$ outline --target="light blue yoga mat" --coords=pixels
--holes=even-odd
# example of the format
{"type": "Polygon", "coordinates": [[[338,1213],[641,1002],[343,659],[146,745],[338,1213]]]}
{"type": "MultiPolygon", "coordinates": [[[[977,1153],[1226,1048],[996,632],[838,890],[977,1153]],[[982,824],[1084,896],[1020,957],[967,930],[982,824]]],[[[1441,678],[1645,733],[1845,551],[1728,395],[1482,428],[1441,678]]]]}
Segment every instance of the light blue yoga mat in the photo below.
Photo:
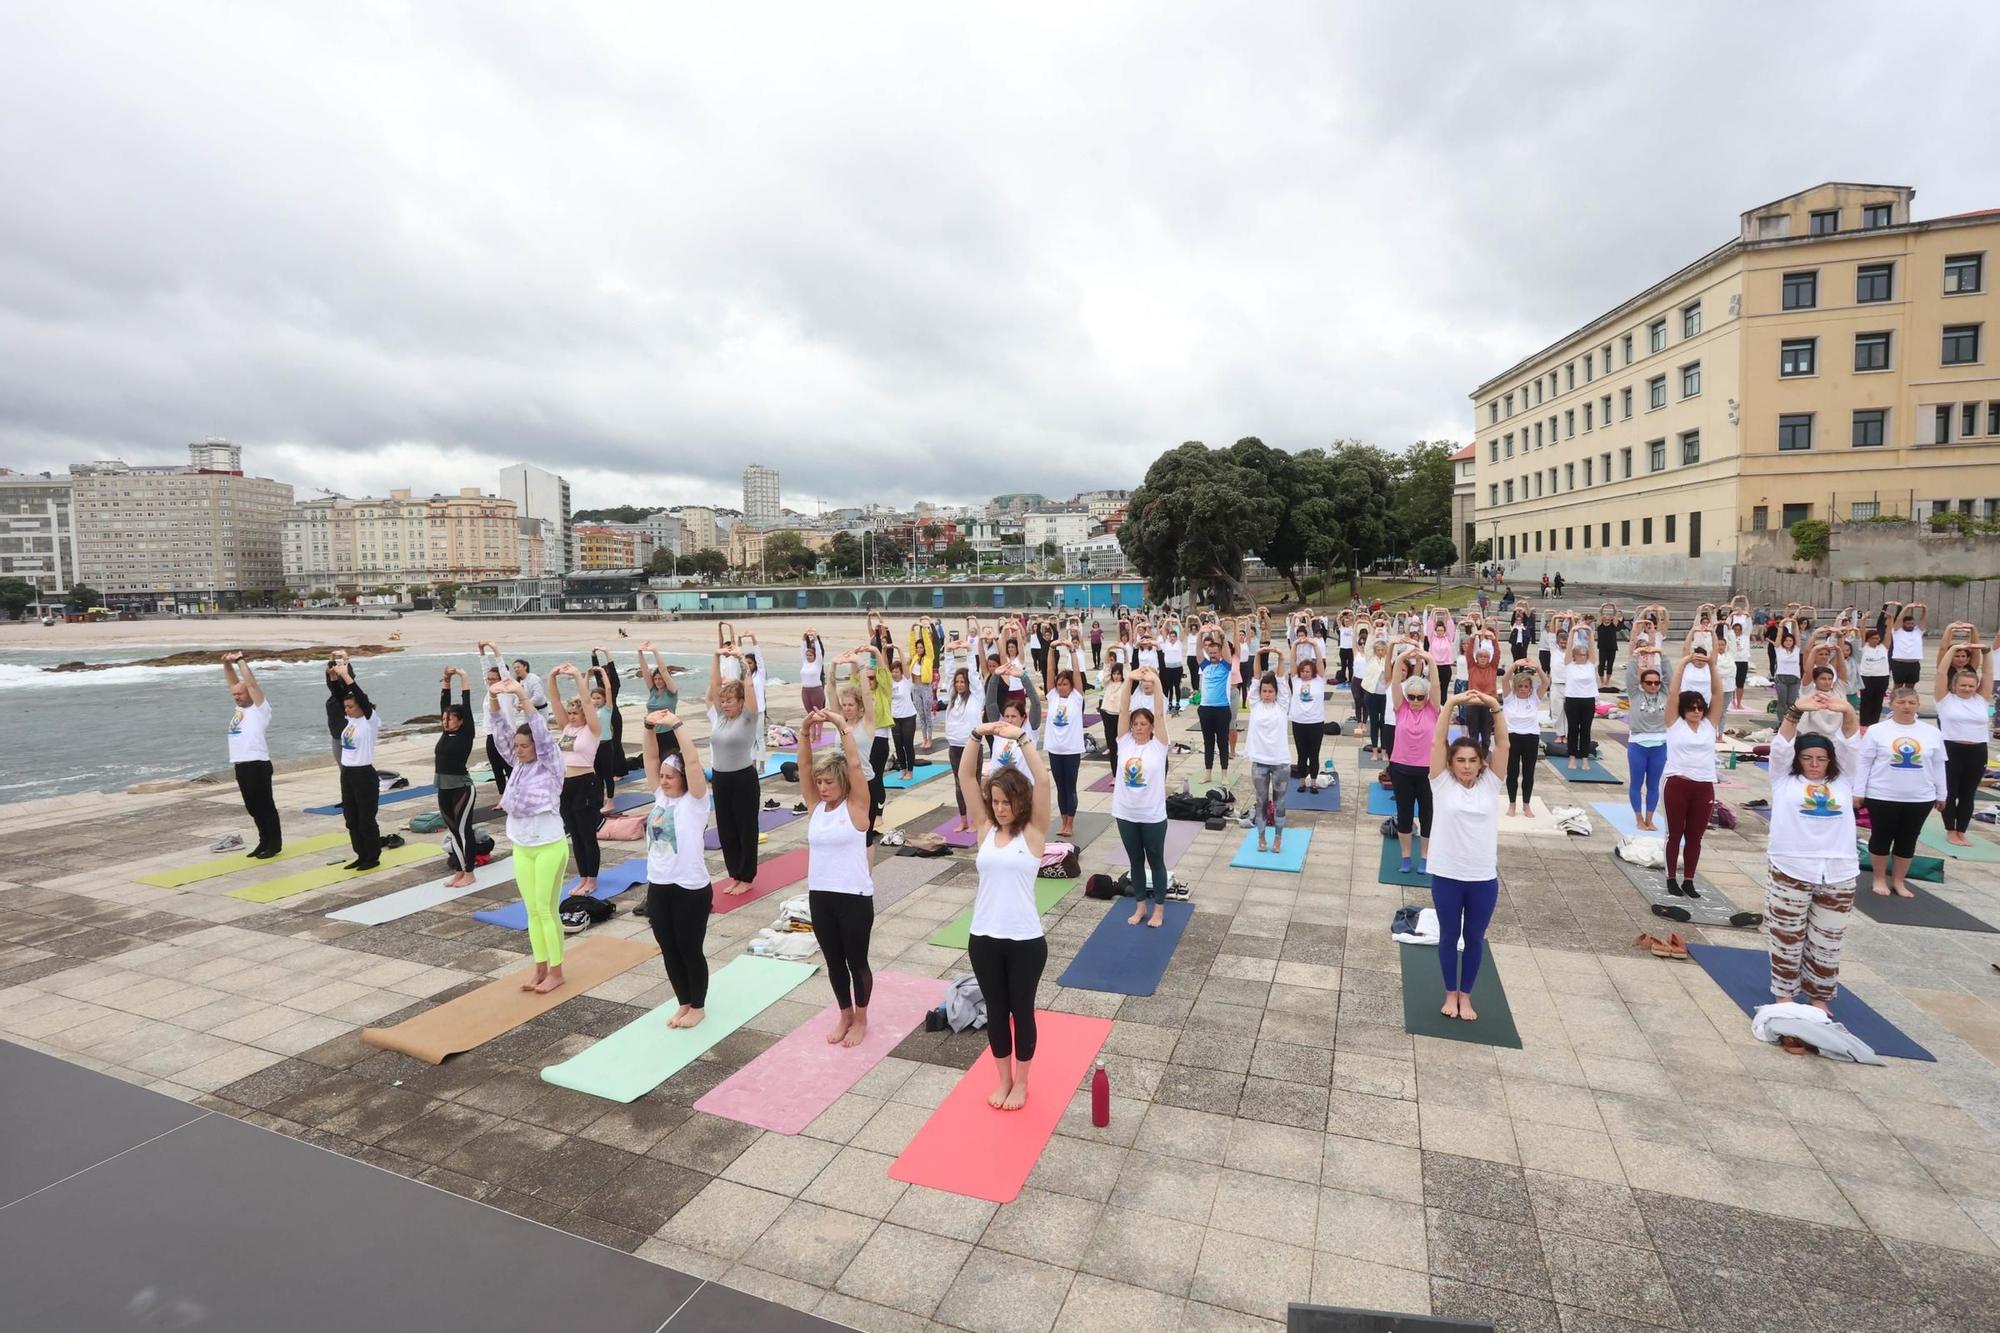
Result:
{"type": "Polygon", "coordinates": [[[1245,833],[1243,842],[1230,862],[1231,867],[1300,873],[1312,836],[1311,830],[1291,829],[1286,831],[1282,852],[1257,852],[1257,831],[1253,829],[1245,833]]]}
{"type": "Polygon", "coordinates": [[[1637,827],[1635,814],[1627,803],[1617,802],[1592,802],[1591,807],[1615,831],[1628,838],[1637,836],[1641,832],[1637,827]]]}
{"type": "Polygon", "coordinates": [[[884,776],[883,784],[886,789],[906,789],[916,787],[945,774],[949,769],[949,765],[941,764],[923,764],[915,767],[910,778],[906,780],[901,776],[900,771],[891,772],[884,776]]]}
{"type": "Polygon", "coordinates": [[[1380,786],[1372,781],[1367,784],[1369,792],[1367,803],[1367,813],[1371,816],[1393,816],[1396,812],[1393,790],[1380,786]]]}
{"type": "MultiPolygon", "coordinates": [[[[601,900],[614,897],[646,882],[646,860],[642,857],[602,870],[591,896],[601,900]]],[[[474,913],[474,919],[484,923],[521,931],[527,930],[526,905],[517,900],[508,904],[474,913]]],[[[576,892],[581,878],[571,878],[558,895],[558,901],[576,892]]]]}
{"type": "Polygon", "coordinates": [[[680,1006],[671,1000],[612,1033],[571,1059],[541,1070],[541,1079],[554,1085],[625,1104],[644,1096],[785,995],[817,970],[816,965],[743,955],[712,974],[702,1023],[691,1029],[669,1029],[667,1022],[680,1006]]]}
{"type": "Polygon", "coordinates": [[[1139,996],[1153,995],[1192,916],[1192,904],[1177,901],[1164,904],[1164,924],[1157,928],[1144,924],[1130,925],[1131,907],[1125,900],[1114,901],[1057,982],[1062,987],[1139,996]]]}

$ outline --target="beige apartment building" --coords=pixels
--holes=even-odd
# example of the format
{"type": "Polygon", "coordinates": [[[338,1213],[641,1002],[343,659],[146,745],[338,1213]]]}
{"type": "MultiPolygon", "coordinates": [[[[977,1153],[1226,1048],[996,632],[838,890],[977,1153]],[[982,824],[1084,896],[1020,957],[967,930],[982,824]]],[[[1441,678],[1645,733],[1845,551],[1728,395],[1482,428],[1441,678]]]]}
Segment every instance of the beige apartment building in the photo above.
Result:
{"type": "Polygon", "coordinates": [[[780,524],[758,529],[746,521],[738,521],[729,530],[724,553],[730,566],[739,569],[757,567],[763,558],[766,541],[782,532],[797,533],[807,551],[823,552],[830,546],[833,535],[831,531],[780,524]]]}
{"type": "Polygon", "coordinates": [[[383,586],[402,591],[446,581],[461,583],[517,575],[521,572],[517,511],[513,500],[484,495],[472,486],[453,496],[416,497],[407,489],[392,490],[388,498],[329,497],[295,504],[283,522],[284,579],[295,591],[352,595],[383,586]]]}
{"type": "Polygon", "coordinates": [[[719,535],[714,510],[705,506],[684,506],[679,513],[682,526],[682,545],[680,554],[692,554],[705,550],[723,550],[719,535]]]}
{"type": "Polygon", "coordinates": [[[117,461],[71,465],[70,478],[75,539],[82,582],[100,591],[109,605],[149,609],[234,605],[259,599],[284,585],[280,530],[294,495],[290,484],[243,475],[240,447],[219,439],[190,445],[191,465],[132,467],[117,461]]]}
{"type": "Polygon", "coordinates": [[[1737,237],[1481,385],[1472,395],[1475,416],[1474,531],[1516,576],[1561,572],[1572,580],[1626,584],[1724,585],[1753,536],[1811,518],[1841,524],[1889,515],[1924,517],[1945,510],[2000,517],[2000,297],[1995,296],[1993,263],[2000,258],[2000,209],[1914,221],[1912,187],[1828,183],[1744,212],[1737,237]]]}
{"type": "Polygon", "coordinates": [[[584,524],[576,526],[574,533],[577,550],[578,570],[583,571],[642,569],[649,563],[656,548],[651,534],[637,525],[607,524],[584,524]]]}

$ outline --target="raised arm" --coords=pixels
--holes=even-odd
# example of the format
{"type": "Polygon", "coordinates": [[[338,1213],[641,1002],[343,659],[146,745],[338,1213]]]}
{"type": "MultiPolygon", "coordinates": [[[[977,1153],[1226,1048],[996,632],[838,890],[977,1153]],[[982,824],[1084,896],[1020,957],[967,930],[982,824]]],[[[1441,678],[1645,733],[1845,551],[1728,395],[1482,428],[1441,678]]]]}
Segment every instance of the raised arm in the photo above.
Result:
{"type": "Polygon", "coordinates": [[[244,654],[240,652],[224,653],[221,659],[226,681],[232,688],[240,682],[249,694],[253,707],[265,703],[265,696],[244,654]]]}
{"type": "Polygon", "coordinates": [[[1456,707],[1469,700],[1469,693],[1459,693],[1442,702],[1437,723],[1433,731],[1429,764],[1429,776],[1434,779],[1443,774],[1448,767],[1449,729],[1448,720],[1456,707]]]}
{"type": "MultiPolygon", "coordinates": [[[[956,778],[968,811],[973,816],[975,829],[982,839],[991,826],[980,788],[981,765],[983,761],[982,747],[977,742],[965,745],[956,778]]],[[[990,733],[991,724],[981,724],[973,729],[973,737],[990,733]]]]}

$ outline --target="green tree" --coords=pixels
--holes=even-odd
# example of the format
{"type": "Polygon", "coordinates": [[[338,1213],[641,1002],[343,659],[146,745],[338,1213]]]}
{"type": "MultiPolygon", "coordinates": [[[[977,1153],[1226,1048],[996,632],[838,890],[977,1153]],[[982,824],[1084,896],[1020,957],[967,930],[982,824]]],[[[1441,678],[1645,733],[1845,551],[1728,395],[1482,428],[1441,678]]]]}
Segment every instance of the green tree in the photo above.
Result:
{"type": "Polygon", "coordinates": [[[1450,540],[1451,503],[1455,482],[1450,456],[1459,446],[1451,441],[1431,441],[1415,444],[1398,458],[1393,514],[1402,543],[1414,553],[1415,545],[1431,534],[1450,540]]]}
{"type": "Polygon", "coordinates": [[[1434,569],[1442,569],[1456,562],[1457,555],[1455,546],[1448,538],[1433,532],[1421,538],[1412,549],[1412,558],[1423,567],[1434,569]]]}
{"type": "Polygon", "coordinates": [[[1487,539],[1483,539],[1474,544],[1467,556],[1468,560],[1477,563],[1489,562],[1492,558],[1492,542],[1487,539]]]}
{"type": "Polygon", "coordinates": [[[458,595],[462,590],[463,585],[457,581],[441,580],[435,586],[434,590],[437,602],[449,611],[455,606],[458,595]]]}
{"type": "Polygon", "coordinates": [[[651,576],[666,577],[675,574],[677,566],[677,560],[672,551],[664,549],[656,549],[646,565],[646,573],[651,576]]]}
{"type": "Polygon", "coordinates": [[[17,619],[35,602],[37,591],[33,585],[17,578],[0,579],[0,611],[8,619],[17,619]]]}
{"type": "Polygon", "coordinates": [[[658,506],[648,507],[625,505],[575,511],[571,517],[572,523],[639,523],[651,514],[660,511],[658,506]]]}
{"type": "Polygon", "coordinates": [[[71,585],[67,595],[68,605],[75,606],[86,609],[104,604],[103,594],[98,590],[86,584],[79,582],[71,585]]]}
{"type": "Polygon", "coordinates": [[[961,537],[955,539],[946,546],[943,555],[948,568],[970,567],[976,565],[978,557],[977,551],[968,540],[961,537]]]}
{"type": "Polygon", "coordinates": [[[1253,599],[1241,576],[1245,553],[1269,543],[1284,506],[1264,489],[1262,476],[1224,451],[1212,450],[1199,441],[1189,441],[1157,458],[1127,505],[1127,519],[1118,534],[1122,550],[1149,582],[1152,596],[1164,600],[1178,582],[1215,595],[1219,603],[1248,606],[1253,599]]]}
{"type": "Polygon", "coordinates": [[[681,576],[696,576],[711,579],[719,578],[727,569],[727,560],[721,551],[706,549],[679,558],[676,567],[681,576]]]}
{"type": "Polygon", "coordinates": [[[830,543],[825,557],[829,570],[837,577],[851,579],[860,577],[863,565],[863,549],[860,541],[852,532],[843,531],[836,534],[830,543]]]}
{"type": "Polygon", "coordinates": [[[810,555],[800,534],[794,531],[779,531],[769,535],[763,540],[761,569],[766,575],[782,576],[795,570],[795,559],[802,555],[810,555]]]}
{"type": "Polygon", "coordinates": [[[1808,519],[1793,524],[1789,530],[1793,543],[1793,559],[1801,561],[1817,561],[1825,557],[1830,547],[1830,527],[1825,521],[1808,519]]]}

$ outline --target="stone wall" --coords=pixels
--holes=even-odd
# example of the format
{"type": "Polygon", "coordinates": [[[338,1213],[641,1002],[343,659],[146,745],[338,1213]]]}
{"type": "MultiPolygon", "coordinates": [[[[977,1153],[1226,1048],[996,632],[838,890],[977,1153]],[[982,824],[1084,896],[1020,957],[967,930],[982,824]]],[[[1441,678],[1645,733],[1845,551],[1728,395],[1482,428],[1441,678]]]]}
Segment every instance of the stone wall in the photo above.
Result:
{"type": "MultiPolygon", "coordinates": [[[[1971,578],[2000,578],[2000,535],[1963,536],[1931,533],[1911,523],[1885,524],[1854,523],[1834,526],[1823,572],[1832,579],[1907,579],[1938,575],[1955,575],[1971,578]]],[[[1745,578],[1756,577],[1751,571],[1794,565],[1791,534],[1782,529],[1740,534],[1738,545],[1745,578]]]]}
{"type": "Polygon", "coordinates": [[[1936,630],[1955,620],[1969,621],[1988,635],[2000,626],[2000,579],[1973,580],[1954,586],[1932,580],[1908,581],[1836,580],[1809,574],[1794,574],[1747,566],[1740,568],[1732,592],[1747,595],[1753,604],[1781,607],[1788,602],[1804,602],[1831,613],[1851,604],[1864,614],[1872,614],[1886,602],[1923,602],[1929,607],[1928,624],[1936,630]]]}

